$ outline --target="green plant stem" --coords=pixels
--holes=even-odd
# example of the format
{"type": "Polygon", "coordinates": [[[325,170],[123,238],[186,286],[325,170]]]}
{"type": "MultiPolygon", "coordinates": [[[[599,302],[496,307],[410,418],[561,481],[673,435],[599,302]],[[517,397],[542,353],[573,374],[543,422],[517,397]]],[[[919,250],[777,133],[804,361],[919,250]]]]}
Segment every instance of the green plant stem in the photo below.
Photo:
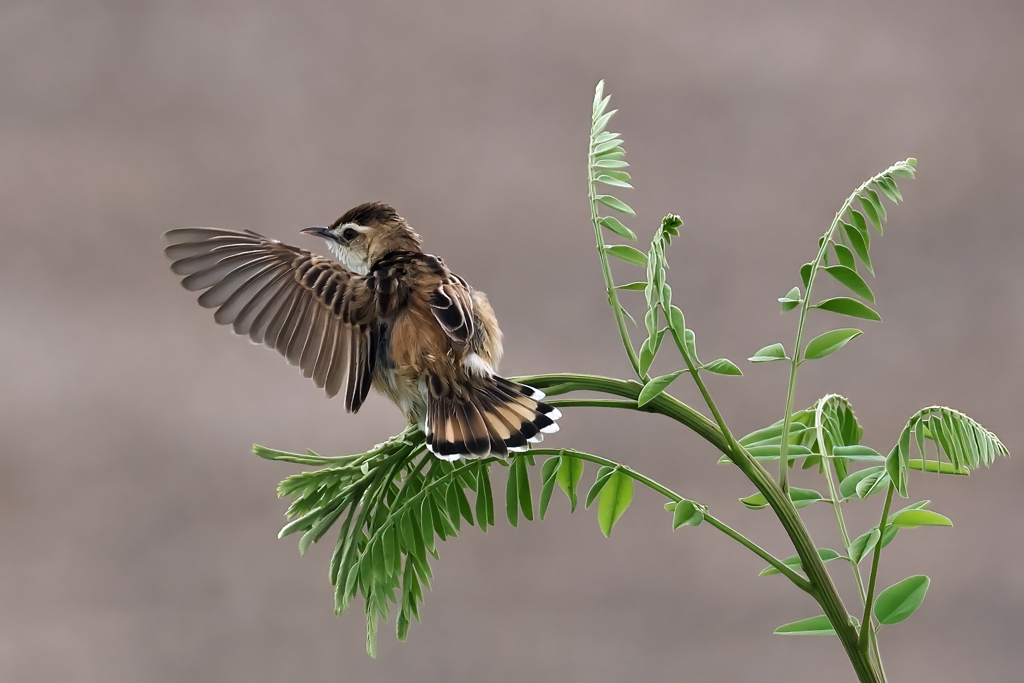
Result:
{"type": "MultiPolygon", "coordinates": [[[[617,469],[639,483],[677,503],[685,500],[682,496],[644,475],[623,464],[598,456],[571,449],[530,449],[529,454],[555,456],[566,455],[617,469]]],[[[805,592],[811,592],[811,584],[785,564],[738,531],[708,513],[706,506],[698,504],[705,521],[753,552],[778,570],[805,592]]]]}
{"type": "MultiPolygon", "coordinates": [[[[815,422],[816,438],[820,454],[822,458],[824,475],[826,479],[835,512],[837,524],[847,556],[850,552],[850,540],[842,510],[842,499],[832,476],[832,455],[825,453],[824,431],[821,419],[824,406],[828,401],[834,398],[842,398],[835,394],[830,394],[819,400],[815,415],[815,422]]],[[[850,561],[862,606],[866,599],[864,587],[858,564],[851,559],[850,561]]]]}
{"type": "Polygon", "coordinates": [[[611,273],[601,225],[595,186],[594,166],[595,160],[594,147],[592,143],[589,150],[588,177],[588,195],[597,248],[609,303],[613,310],[622,343],[632,366],[639,378],[647,379],[644,373],[641,373],[639,359],[630,339],[626,326],[623,310],[621,306],[611,273]]]}
{"type": "MultiPolygon", "coordinates": [[[[825,474],[836,515],[837,521],[843,544],[846,549],[847,558],[850,562],[862,605],[866,604],[867,600],[863,579],[859,570],[859,565],[850,558],[850,543],[841,508],[842,504],[842,499],[834,483],[830,470],[830,463],[826,462],[824,468],[825,474]]],[[[874,629],[866,620],[860,628],[865,629],[864,624],[868,624],[868,630],[870,638],[870,643],[874,658],[879,667],[879,673],[883,682],[885,681],[884,668],[882,668],[880,654],[874,629]]]]}
{"type": "Polygon", "coordinates": [[[870,620],[880,555],[882,548],[882,540],[888,521],[888,516],[895,486],[890,481],[879,525],[880,538],[875,546],[874,551],[866,601],[864,607],[864,616],[862,623],[859,646],[863,650],[867,650],[868,634],[873,628],[870,620]]]}
{"type": "MultiPolygon", "coordinates": [[[[881,679],[873,666],[869,656],[858,645],[858,633],[851,623],[849,615],[818,553],[815,545],[788,495],[750,454],[735,441],[731,443],[717,426],[697,411],[664,392],[643,407],[650,411],[665,415],[689,427],[727,456],[765,497],[789,536],[801,560],[802,566],[812,587],[810,593],[820,605],[836,632],[860,681],[864,683],[881,683],[881,679]]],[[[643,386],[637,382],[597,376],[560,373],[518,378],[523,382],[540,389],[570,383],[579,390],[595,391],[635,400],[643,386]]]]}
{"type": "MultiPolygon", "coordinates": [[[[817,256],[812,263],[812,267],[800,306],[800,310],[796,338],[793,349],[787,395],[786,409],[783,421],[783,435],[789,435],[798,369],[802,361],[802,342],[805,323],[810,306],[811,293],[818,270],[826,253],[833,234],[842,222],[842,217],[850,208],[853,201],[871,184],[887,173],[887,169],[864,182],[846,199],[822,238],[817,256]]],[[[779,486],[788,493],[788,437],[781,440],[779,486]]]]}

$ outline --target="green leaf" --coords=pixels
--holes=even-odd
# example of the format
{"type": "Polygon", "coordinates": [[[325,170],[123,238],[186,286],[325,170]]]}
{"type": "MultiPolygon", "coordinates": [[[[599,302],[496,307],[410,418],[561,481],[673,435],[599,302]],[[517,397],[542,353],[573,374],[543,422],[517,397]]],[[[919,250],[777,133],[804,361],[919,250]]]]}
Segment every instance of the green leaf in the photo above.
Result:
{"type": "Polygon", "coordinates": [[[618,110],[613,110],[600,116],[592,123],[592,128],[591,135],[595,136],[599,133],[604,130],[609,120],[618,110]]]}
{"type": "Polygon", "coordinates": [[[685,499],[675,504],[673,511],[673,521],[672,526],[673,530],[685,525],[694,526],[699,526],[705,517],[702,512],[694,502],[685,499]]]}
{"type": "Polygon", "coordinates": [[[557,472],[561,464],[561,457],[555,456],[545,461],[541,471],[542,483],[542,488],[539,505],[539,517],[543,521],[555,485],[557,472]]]}
{"type": "Polygon", "coordinates": [[[571,504],[571,512],[575,511],[577,504],[577,487],[584,470],[584,462],[578,458],[567,456],[563,456],[556,475],[556,479],[560,487],[568,497],[571,504]]]}
{"type": "MultiPolygon", "coordinates": [[[[779,460],[781,453],[781,444],[777,441],[774,443],[748,446],[747,450],[749,454],[760,462],[779,460]]],[[[808,447],[798,444],[790,444],[787,449],[787,457],[791,461],[814,454],[808,447]]],[[[731,462],[727,456],[723,456],[719,461],[721,463],[731,462]]]]}
{"type": "Polygon", "coordinates": [[[801,266],[800,272],[800,276],[804,286],[805,290],[809,286],[810,278],[811,274],[813,270],[813,263],[807,263],[801,266]]]}
{"type": "Polygon", "coordinates": [[[879,218],[879,213],[870,200],[866,199],[862,196],[858,198],[860,201],[860,205],[864,210],[864,214],[874,225],[874,229],[877,229],[881,235],[882,233],[882,222],[879,218]]]}
{"type": "Polygon", "coordinates": [[[457,481],[453,483],[457,493],[460,514],[470,525],[474,525],[474,520],[472,510],[463,488],[460,482],[457,481]]]}
{"type": "Polygon", "coordinates": [[[881,536],[880,530],[876,527],[856,538],[851,544],[849,550],[850,558],[854,563],[859,564],[865,556],[867,556],[874,548],[881,536]]]}
{"type": "Polygon", "coordinates": [[[941,474],[949,474],[963,476],[970,476],[970,470],[966,468],[957,468],[952,463],[929,460],[922,462],[921,458],[910,459],[908,463],[909,468],[918,471],[922,470],[933,473],[938,472],[941,474]]]}
{"type": "Polygon", "coordinates": [[[845,266],[855,271],[856,271],[856,261],[851,250],[842,244],[834,243],[833,248],[840,265],[845,266]]]}
{"type": "Polygon", "coordinates": [[[686,346],[686,351],[695,365],[700,365],[700,360],[697,356],[697,334],[688,328],[683,333],[683,345],[686,346]]]}
{"type": "Polygon", "coordinates": [[[899,527],[895,527],[890,525],[887,525],[880,541],[880,547],[884,548],[895,538],[898,531],[899,531],[899,527]]]}
{"type": "Polygon", "coordinates": [[[628,189],[633,189],[633,186],[625,181],[619,180],[606,174],[602,174],[595,177],[595,182],[600,182],[607,185],[625,188],[628,189]]]}
{"type": "Polygon", "coordinates": [[[882,228],[881,223],[884,223],[887,219],[886,209],[875,191],[869,189],[865,189],[864,192],[867,196],[875,210],[881,222],[877,227],[880,235],[882,232],[882,228]]]}
{"type": "MultiPolygon", "coordinates": [[[[598,222],[603,226],[618,235],[631,241],[636,241],[636,235],[627,227],[614,217],[608,216],[600,218],[598,222]]],[[[615,162],[619,164],[624,162],[615,162]]]]}
{"type": "Polygon", "coordinates": [[[887,457],[885,466],[889,480],[894,483],[897,492],[903,497],[907,497],[907,477],[906,466],[899,453],[899,445],[893,447],[890,453],[887,457]]]}
{"type": "Polygon", "coordinates": [[[844,265],[836,265],[823,268],[826,272],[857,295],[872,303],[876,302],[875,301],[873,294],[866,282],[863,279],[852,267],[844,265]]]}
{"type": "MultiPolygon", "coordinates": [[[[833,550],[825,548],[816,549],[822,562],[827,562],[842,557],[839,553],[833,550]]],[[[802,570],[802,562],[798,554],[780,561],[786,566],[795,570],[802,570]]],[[[757,576],[764,576],[782,573],[773,566],[769,565],[760,572],[757,576]]]]}
{"type": "Polygon", "coordinates": [[[399,559],[397,544],[397,533],[393,525],[383,534],[382,542],[382,546],[385,564],[386,576],[392,576],[396,571],[399,559]]]}
{"type": "Polygon", "coordinates": [[[647,283],[643,281],[638,281],[614,287],[616,290],[629,291],[643,291],[647,288],[647,283]]]}
{"type": "Polygon", "coordinates": [[[840,492],[844,499],[850,499],[856,496],[856,489],[859,483],[865,478],[885,471],[885,466],[874,466],[850,473],[840,484],[840,492]]]}
{"type": "Polygon", "coordinates": [[[893,203],[897,203],[903,199],[895,182],[889,178],[884,176],[878,179],[875,184],[893,203]]]}
{"type": "Polygon", "coordinates": [[[427,550],[434,551],[434,530],[432,510],[433,508],[433,499],[429,496],[424,496],[421,503],[420,513],[419,517],[420,521],[420,529],[422,541],[427,550]]]}
{"type": "Polygon", "coordinates": [[[667,214],[662,220],[660,231],[673,236],[678,236],[680,227],[684,224],[682,220],[678,215],[672,214],[667,214]]]}
{"type": "MultiPolygon", "coordinates": [[[[809,505],[815,502],[823,499],[822,495],[815,490],[790,487],[790,497],[794,506],[798,509],[809,505]]],[[[750,509],[765,509],[768,505],[767,499],[760,492],[739,500],[750,509]]]]}
{"type": "Polygon", "coordinates": [[[494,526],[494,519],[493,498],[488,469],[488,466],[479,466],[477,473],[477,479],[476,516],[481,530],[485,532],[488,525],[494,526]]]}
{"type": "Polygon", "coordinates": [[[819,359],[832,354],[854,338],[862,334],[862,330],[852,329],[836,329],[818,336],[808,343],[803,357],[808,360],[815,359],[819,359]]]}
{"type": "Polygon", "coordinates": [[[445,504],[449,519],[456,532],[461,531],[461,511],[458,496],[458,492],[461,488],[458,483],[453,481],[447,488],[445,496],[445,504]]]}
{"type": "Polygon", "coordinates": [[[801,303],[800,289],[794,286],[785,296],[778,299],[781,304],[781,312],[785,313],[796,308],[801,303]]]}
{"type": "Polygon", "coordinates": [[[739,376],[743,374],[737,366],[727,359],[722,358],[711,362],[702,367],[703,369],[713,373],[725,375],[739,376]]]}
{"type": "Polygon", "coordinates": [[[858,498],[863,499],[881,491],[888,485],[890,481],[889,474],[883,470],[869,475],[860,480],[855,487],[855,492],[858,498]]]}
{"type": "Polygon", "coordinates": [[[613,169],[624,168],[629,166],[628,162],[618,160],[599,159],[592,166],[599,168],[608,168],[613,169]]]}
{"type": "Polygon", "coordinates": [[[814,490],[790,487],[790,497],[795,508],[800,509],[820,500],[825,500],[819,492],[814,490]]]}
{"type": "MultiPolygon", "coordinates": [[[[778,444],[781,439],[783,421],[780,420],[769,426],[750,433],[740,439],[739,442],[742,446],[748,447],[766,443],[771,443],[778,444]]],[[[790,435],[791,439],[809,428],[794,418],[790,424],[790,435]]],[[[794,417],[799,416],[798,412],[794,417]]]]}
{"type": "Polygon", "coordinates": [[[925,575],[916,575],[903,580],[887,588],[878,595],[873,607],[873,612],[880,623],[887,625],[898,623],[908,618],[919,608],[923,601],[931,580],[925,575]]]}
{"type": "Polygon", "coordinates": [[[609,255],[634,265],[643,266],[647,266],[647,256],[642,252],[633,247],[626,245],[615,245],[605,247],[605,250],[609,255]]]}
{"type": "Polygon", "coordinates": [[[862,232],[850,224],[843,223],[843,227],[854,251],[858,257],[872,275],[874,274],[869,254],[869,239],[866,231],[862,232]]]}
{"type": "Polygon", "coordinates": [[[594,116],[595,118],[601,114],[607,105],[607,103],[610,99],[610,95],[606,97],[603,97],[604,81],[602,78],[595,88],[595,95],[593,105],[594,116]]]}
{"type": "Polygon", "coordinates": [[[613,179],[621,181],[627,181],[631,179],[630,173],[624,171],[610,170],[606,170],[601,174],[607,176],[613,179]]]}
{"type": "Polygon", "coordinates": [[[597,157],[613,150],[619,149],[623,141],[620,139],[615,139],[595,145],[593,154],[597,157]]]}
{"type": "MultiPolygon", "coordinates": [[[[850,219],[850,223],[860,232],[866,235],[870,234],[868,230],[864,214],[858,211],[851,206],[848,215],[850,219]]],[[[862,204],[865,202],[861,199],[862,204]]]]}
{"type": "Polygon", "coordinates": [[[640,374],[646,375],[660,347],[666,329],[662,329],[644,341],[640,351],[640,374]]]}
{"type": "Polygon", "coordinates": [[[685,339],[685,318],[682,312],[678,307],[673,305],[670,309],[669,318],[669,325],[676,339],[681,340],[685,339]]]}
{"type": "Polygon", "coordinates": [[[878,321],[882,321],[880,317],[874,310],[857,300],[846,297],[836,297],[821,301],[813,306],[815,308],[853,317],[878,321]]]}
{"type": "Polygon", "coordinates": [[[634,216],[636,215],[634,210],[620,200],[610,195],[598,195],[596,198],[597,201],[614,210],[623,213],[634,216]]]}
{"type": "Polygon", "coordinates": [[[517,465],[519,459],[514,460],[509,468],[506,490],[506,513],[508,521],[512,527],[517,528],[519,519],[519,497],[518,488],[519,480],[517,470],[517,465]]]}
{"type": "Polygon", "coordinates": [[[517,484],[517,489],[520,506],[524,516],[529,521],[533,521],[533,510],[531,490],[529,480],[528,462],[527,458],[532,457],[527,455],[521,455],[516,457],[513,466],[516,471],[518,481],[517,484]]]}
{"type": "Polygon", "coordinates": [[[602,533],[608,538],[614,525],[629,506],[633,497],[633,480],[621,471],[616,470],[601,489],[598,507],[598,520],[602,533]]]}
{"type": "Polygon", "coordinates": [[[776,343],[765,347],[756,352],[753,356],[747,359],[751,362],[768,362],[780,360],[789,360],[781,343],[776,343]]]}
{"type": "Polygon", "coordinates": [[[602,466],[598,470],[594,485],[589,490],[585,504],[585,508],[589,509],[594,500],[614,473],[616,468],[609,466],[602,466]]]}
{"type": "Polygon", "coordinates": [[[873,449],[863,445],[851,445],[849,446],[835,446],[832,453],[833,457],[839,457],[850,460],[871,461],[885,461],[885,457],[873,449]]]}
{"type": "Polygon", "coordinates": [[[834,635],[835,631],[828,619],[825,615],[818,616],[786,624],[775,629],[774,633],[782,635],[834,635]]]}
{"type": "Polygon", "coordinates": [[[684,370],[678,371],[651,379],[643,388],[640,393],[638,399],[638,406],[641,407],[645,405],[662,393],[684,370]]]}
{"type": "Polygon", "coordinates": [[[922,526],[952,526],[951,520],[945,516],[929,510],[915,509],[903,511],[893,516],[889,523],[895,526],[903,528],[912,528],[922,526]]]}

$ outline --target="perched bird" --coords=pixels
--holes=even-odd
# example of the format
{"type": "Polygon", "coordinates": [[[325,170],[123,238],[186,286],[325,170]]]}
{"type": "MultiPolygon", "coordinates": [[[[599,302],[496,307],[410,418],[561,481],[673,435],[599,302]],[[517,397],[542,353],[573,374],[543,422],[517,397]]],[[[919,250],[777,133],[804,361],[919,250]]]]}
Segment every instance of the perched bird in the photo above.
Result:
{"type": "Polygon", "coordinates": [[[444,460],[519,452],[558,428],[559,410],[542,402],[542,392],[496,375],[502,351],[502,335],[487,297],[446,267],[441,258],[422,252],[420,238],[389,204],[374,202],[354,207],[329,226],[307,228],[300,232],[321,237],[341,263],[248,231],[240,232],[211,228],[185,228],[168,231],[166,253],[186,290],[203,291],[198,300],[204,308],[216,308],[215,321],[233,326],[234,332],[278,351],[332,398],[345,386],[345,407],[357,413],[372,386],[392,400],[425,433],[427,449],[444,460]]]}

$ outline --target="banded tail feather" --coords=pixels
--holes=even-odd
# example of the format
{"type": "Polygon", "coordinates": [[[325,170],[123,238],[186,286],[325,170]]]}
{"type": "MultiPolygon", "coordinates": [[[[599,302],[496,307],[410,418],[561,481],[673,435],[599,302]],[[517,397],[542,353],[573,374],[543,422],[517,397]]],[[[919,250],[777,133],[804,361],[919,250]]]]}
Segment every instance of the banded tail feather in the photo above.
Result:
{"type": "Polygon", "coordinates": [[[424,429],[427,449],[441,459],[452,461],[465,457],[506,456],[509,452],[526,451],[531,443],[541,442],[544,434],[558,432],[557,420],[562,416],[558,409],[542,402],[543,392],[495,375],[486,379],[484,383],[448,392],[442,396],[429,395],[424,429]]]}

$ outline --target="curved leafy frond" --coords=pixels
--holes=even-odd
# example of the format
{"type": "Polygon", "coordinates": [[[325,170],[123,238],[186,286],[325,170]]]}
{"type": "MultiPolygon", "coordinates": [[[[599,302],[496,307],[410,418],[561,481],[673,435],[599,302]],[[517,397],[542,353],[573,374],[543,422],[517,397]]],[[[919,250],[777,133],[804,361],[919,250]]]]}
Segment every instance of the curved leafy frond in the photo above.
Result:
{"type": "Polygon", "coordinates": [[[610,100],[610,95],[604,95],[604,80],[597,84],[593,105],[588,160],[588,189],[592,223],[609,302],[613,310],[623,346],[636,373],[643,379],[646,375],[646,368],[641,369],[641,358],[634,347],[624,321],[631,318],[618,300],[618,291],[611,274],[608,257],[613,256],[635,265],[647,265],[647,257],[641,252],[627,245],[606,245],[604,229],[631,241],[636,241],[636,235],[616,217],[599,215],[602,206],[623,214],[635,216],[633,209],[615,196],[597,192],[597,183],[630,189],[628,173],[624,170],[629,164],[624,160],[625,152],[620,134],[606,130],[608,123],[617,110],[606,111],[610,100]]]}
{"type": "Polygon", "coordinates": [[[901,496],[907,497],[907,477],[909,469],[920,469],[946,474],[965,474],[983,465],[989,467],[995,460],[996,456],[1009,456],[1009,451],[996,435],[965,414],[947,407],[931,406],[919,411],[908,421],[886,461],[886,469],[901,496]],[[912,442],[916,444],[920,460],[911,459],[912,442]],[[934,461],[929,461],[929,440],[934,446],[934,461]]]}
{"type": "MultiPolygon", "coordinates": [[[[346,611],[357,593],[363,596],[367,620],[367,652],[375,656],[378,620],[387,619],[392,603],[398,605],[397,630],[399,640],[404,640],[412,619],[419,620],[419,604],[432,576],[428,556],[437,557],[436,542],[458,534],[463,520],[484,530],[494,524],[494,506],[488,468],[495,458],[452,463],[435,458],[425,450],[423,434],[414,426],[366,453],[337,459],[287,453],[256,446],[253,450],[263,458],[327,467],[287,477],[279,486],[279,496],[293,498],[286,515],[291,521],[281,530],[280,537],[301,532],[299,547],[303,555],[310,544],[318,541],[338,520],[342,520],[330,565],[330,579],[335,589],[335,606],[337,614],[346,611]],[[466,492],[476,496],[475,515],[466,492]]],[[[516,464],[525,471],[526,458],[522,455],[513,462],[514,475],[516,464]]]]}

